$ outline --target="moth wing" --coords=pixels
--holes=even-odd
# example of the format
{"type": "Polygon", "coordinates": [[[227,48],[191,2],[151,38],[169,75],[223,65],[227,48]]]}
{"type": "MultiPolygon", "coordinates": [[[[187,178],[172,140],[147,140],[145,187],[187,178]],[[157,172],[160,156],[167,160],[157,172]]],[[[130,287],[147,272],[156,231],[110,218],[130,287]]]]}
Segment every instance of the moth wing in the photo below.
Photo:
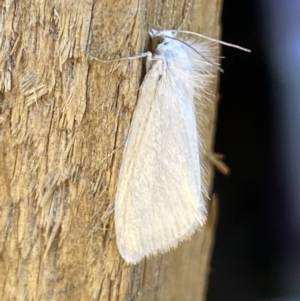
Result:
{"type": "Polygon", "coordinates": [[[162,60],[157,60],[147,74],[141,88],[136,110],[134,114],[123,156],[115,204],[115,214],[117,245],[122,256],[128,263],[135,263],[148,256],[167,251],[171,248],[176,247],[178,243],[192,235],[196,229],[204,223],[206,211],[201,192],[201,186],[198,137],[196,120],[193,101],[188,84],[179,80],[165,69],[162,60]]]}

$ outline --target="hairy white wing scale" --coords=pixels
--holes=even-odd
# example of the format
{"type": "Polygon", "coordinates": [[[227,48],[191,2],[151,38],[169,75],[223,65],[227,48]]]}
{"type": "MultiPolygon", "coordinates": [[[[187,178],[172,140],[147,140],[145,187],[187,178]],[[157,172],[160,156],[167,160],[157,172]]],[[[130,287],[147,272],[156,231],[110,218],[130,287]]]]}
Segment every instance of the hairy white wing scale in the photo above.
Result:
{"type": "MultiPolygon", "coordinates": [[[[198,136],[196,115],[194,105],[194,99],[196,95],[201,96],[210,77],[209,70],[209,63],[195,51],[179,41],[166,38],[158,45],[152,67],[148,72],[141,87],[137,105],[123,154],[115,203],[115,216],[117,243],[121,255],[129,263],[137,263],[145,257],[159,253],[163,253],[177,246],[179,242],[188,238],[201,226],[205,223],[206,215],[206,207],[203,197],[201,173],[201,154],[199,148],[200,142],[198,136]]],[[[208,50],[204,44],[193,44],[194,48],[201,53],[208,54],[208,50]]],[[[166,36],[174,36],[174,31],[157,32],[153,31],[155,35],[166,36]]]]}

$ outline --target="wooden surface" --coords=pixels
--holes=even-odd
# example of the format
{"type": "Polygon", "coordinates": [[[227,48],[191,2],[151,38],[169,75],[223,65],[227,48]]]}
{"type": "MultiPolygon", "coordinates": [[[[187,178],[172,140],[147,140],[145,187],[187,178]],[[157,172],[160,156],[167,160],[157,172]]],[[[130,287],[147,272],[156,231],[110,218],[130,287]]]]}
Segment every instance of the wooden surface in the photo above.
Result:
{"type": "MultiPolygon", "coordinates": [[[[103,301],[122,300],[169,301],[204,300],[215,225],[216,203],[208,201],[209,215],[208,224],[188,241],[180,245],[178,249],[142,262],[136,266],[127,266],[120,257],[115,243],[113,205],[123,148],[145,69],[144,60],[127,61],[105,64],[88,60],[86,54],[106,59],[135,54],[148,49],[148,29],[177,28],[183,19],[187,3],[180,0],[155,1],[71,0],[60,1],[30,0],[9,0],[1,5],[0,46],[0,166],[0,300],[30,301],[99,300],[103,301]]],[[[218,38],[221,0],[195,0],[182,27],[218,38]]],[[[215,127],[216,81],[212,85],[211,105],[207,107],[205,114],[207,118],[203,125],[207,151],[212,150],[215,127]]],[[[213,172],[209,166],[206,177],[210,187],[213,172]]]]}

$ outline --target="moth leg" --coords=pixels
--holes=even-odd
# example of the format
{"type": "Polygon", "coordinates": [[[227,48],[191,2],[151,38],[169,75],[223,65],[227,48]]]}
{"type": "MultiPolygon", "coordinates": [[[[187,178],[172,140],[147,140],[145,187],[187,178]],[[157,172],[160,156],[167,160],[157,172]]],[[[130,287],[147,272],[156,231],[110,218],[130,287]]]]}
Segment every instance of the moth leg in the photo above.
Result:
{"type": "Polygon", "coordinates": [[[230,168],[222,161],[224,158],[224,154],[214,153],[213,152],[206,155],[208,160],[222,173],[225,175],[228,175],[230,172],[230,168]]]}

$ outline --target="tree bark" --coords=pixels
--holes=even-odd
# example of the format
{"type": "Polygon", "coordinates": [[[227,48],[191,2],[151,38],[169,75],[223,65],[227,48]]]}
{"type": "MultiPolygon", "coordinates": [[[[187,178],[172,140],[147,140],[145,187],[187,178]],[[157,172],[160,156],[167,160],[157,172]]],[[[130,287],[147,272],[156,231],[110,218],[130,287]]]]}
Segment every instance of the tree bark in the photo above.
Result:
{"type": "MultiPolygon", "coordinates": [[[[146,260],[135,266],[129,266],[120,258],[115,241],[113,205],[123,148],[137,101],[138,90],[143,78],[145,67],[144,60],[123,61],[106,64],[88,60],[88,55],[109,59],[140,53],[148,49],[148,29],[176,29],[187,14],[183,27],[213,37],[218,37],[221,0],[196,0],[187,13],[187,2],[179,0],[158,1],[66,0],[47,1],[43,0],[8,0],[2,3],[0,29],[0,60],[1,64],[0,91],[0,288],[0,300],[52,301],[57,300],[99,300],[103,301],[122,300],[204,300],[205,296],[216,218],[216,203],[208,201],[209,216],[207,224],[188,241],[183,243],[175,250],[146,260]]],[[[206,114],[208,122],[204,129],[205,141],[208,150],[212,150],[215,125],[216,97],[212,96],[206,114]]],[[[212,180],[212,167],[208,167],[207,182],[212,180]]],[[[212,85],[212,91],[216,91],[217,79],[212,85]]]]}

